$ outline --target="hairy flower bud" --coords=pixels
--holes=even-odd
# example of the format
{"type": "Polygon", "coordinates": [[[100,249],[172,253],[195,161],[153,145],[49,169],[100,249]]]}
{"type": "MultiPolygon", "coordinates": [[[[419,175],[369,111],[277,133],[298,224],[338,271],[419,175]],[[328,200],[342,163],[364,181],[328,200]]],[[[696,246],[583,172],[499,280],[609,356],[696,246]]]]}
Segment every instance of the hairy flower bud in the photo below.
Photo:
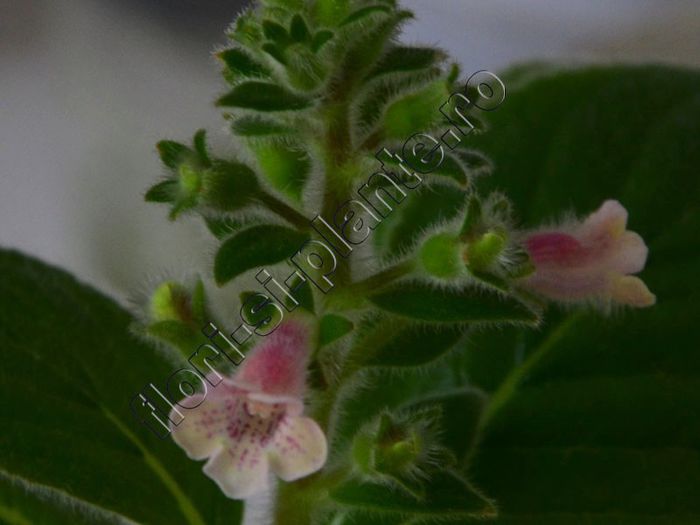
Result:
{"type": "Polygon", "coordinates": [[[488,231],[476,239],[468,243],[463,253],[463,258],[469,269],[477,271],[485,271],[491,268],[505,249],[507,244],[507,240],[504,232],[488,231]]]}
{"type": "Polygon", "coordinates": [[[441,460],[446,461],[450,459],[449,455],[438,442],[437,413],[430,408],[416,412],[382,413],[378,419],[359,432],[353,441],[352,454],[356,467],[363,475],[387,480],[396,484],[414,495],[422,490],[420,482],[441,460]]]}
{"type": "Polygon", "coordinates": [[[420,262],[424,270],[431,275],[443,279],[448,279],[458,276],[463,266],[459,256],[460,246],[459,238],[449,233],[439,233],[427,239],[422,246],[420,250],[419,257],[420,262]]]}

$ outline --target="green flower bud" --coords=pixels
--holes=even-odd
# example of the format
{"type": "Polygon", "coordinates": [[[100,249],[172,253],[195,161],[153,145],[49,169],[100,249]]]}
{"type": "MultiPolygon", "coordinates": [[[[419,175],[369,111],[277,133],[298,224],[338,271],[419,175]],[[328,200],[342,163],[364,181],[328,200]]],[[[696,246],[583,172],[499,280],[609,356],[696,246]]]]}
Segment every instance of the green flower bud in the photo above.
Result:
{"type": "Polygon", "coordinates": [[[482,235],[477,239],[469,243],[464,252],[463,256],[468,268],[477,271],[483,271],[489,269],[503,252],[507,244],[507,239],[503,233],[491,231],[482,235]]]}
{"type": "Polygon", "coordinates": [[[462,266],[459,255],[461,243],[457,237],[449,233],[441,233],[431,237],[425,241],[419,252],[419,259],[422,266],[427,273],[438,278],[447,279],[455,277],[460,273],[462,266]]]}
{"type": "Polygon", "coordinates": [[[147,319],[142,328],[145,334],[159,341],[163,341],[180,349],[184,355],[190,355],[204,340],[200,330],[208,318],[204,286],[199,279],[191,290],[179,283],[172,281],[166,281],[158,285],[152,293],[146,309],[147,319]]]}
{"type": "Polygon", "coordinates": [[[178,180],[181,199],[189,199],[196,200],[196,195],[200,192],[202,185],[202,173],[194,167],[187,163],[182,163],[178,169],[178,180]]]}
{"type": "Polygon", "coordinates": [[[149,305],[149,317],[153,322],[170,321],[179,321],[187,323],[193,321],[193,314],[191,306],[191,301],[189,292],[177,282],[167,281],[160,284],[154,291],[151,297],[149,305]]]}
{"type": "Polygon", "coordinates": [[[356,467],[365,474],[391,478],[403,485],[416,478],[418,473],[427,469],[434,459],[441,455],[441,448],[437,443],[436,420],[434,411],[424,410],[413,413],[402,413],[396,414],[384,413],[373,423],[358,433],[353,441],[352,454],[356,467]]]}

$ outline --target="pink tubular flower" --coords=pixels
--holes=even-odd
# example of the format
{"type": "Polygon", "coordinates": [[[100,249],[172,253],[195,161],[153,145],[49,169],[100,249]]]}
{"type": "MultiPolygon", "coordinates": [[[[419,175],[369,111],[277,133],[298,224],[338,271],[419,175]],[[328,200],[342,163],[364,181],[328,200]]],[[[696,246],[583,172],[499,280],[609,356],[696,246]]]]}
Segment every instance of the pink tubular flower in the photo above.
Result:
{"type": "Polygon", "coordinates": [[[529,234],[525,240],[525,246],[535,267],[535,272],[523,282],[526,287],[546,297],[563,302],[573,302],[593,299],[616,302],[622,304],[639,307],[649,306],[655,304],[655,298],[641,279],[630,275],[640,272],[645,265],[648,250],[643,240],[638,234],[626,230],[628,212],[618,201],[609,200],[583,221],[558,230],[545,230],[529,234]]]}
{"type": "Polygon", "coordinates": [[[202,470],[215,481],[227,496],[236,499],[244,499],[267,488],[270,469],[284,481],[293,481],[319,470],[325,462],[327,453],[326,439],[321,429],[312,419],[302,416],[306,369],[310,344],[310,328],[297,317],[285,321],[247,356],[238,372],[215,387],[209,386],[208,396],[199,393],[189,397],[184,403],[198,407],[185,412],[185,419],[173,429],[173,440],[186,451],[190,458],[199,460],[209,458],[202,470]]]}

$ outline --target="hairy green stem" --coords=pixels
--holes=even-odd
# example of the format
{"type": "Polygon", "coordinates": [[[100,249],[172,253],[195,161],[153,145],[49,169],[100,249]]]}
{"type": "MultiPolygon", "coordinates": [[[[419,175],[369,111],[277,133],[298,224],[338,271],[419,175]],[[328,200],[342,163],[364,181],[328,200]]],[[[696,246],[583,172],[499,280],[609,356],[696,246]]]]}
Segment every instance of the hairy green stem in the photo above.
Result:
{"type": "Polygon", "coordinates": [[[411,260],[404,260],[362,280],[351,284],[348,288],[352,293],[364,296],[379,289],[412,272],[416,266],[415,261],[411,260]]]}
{"type": "Polygon", "coordinates": [[[258,196],[258,200],[272,211],[292,224],[301,230],[308,230],[310,227],[310,220],[295,209],[276,197],[262,190],[258,196]]]}

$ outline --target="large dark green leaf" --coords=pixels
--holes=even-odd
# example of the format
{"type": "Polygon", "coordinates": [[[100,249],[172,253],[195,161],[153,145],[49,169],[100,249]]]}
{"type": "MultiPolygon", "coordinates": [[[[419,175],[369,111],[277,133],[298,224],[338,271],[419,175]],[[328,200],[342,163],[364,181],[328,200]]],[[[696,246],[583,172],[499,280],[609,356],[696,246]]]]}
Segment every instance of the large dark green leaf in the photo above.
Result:
{"type": "Polygon", "coordinates": [[[700,254],[697,241],[700,228],[700,74],[650,67],[597,69],[550,74],[510,93],[508,99],[491,117],[492,132],[477,138],[475,144],[492,157],[497,168],[490,183],[508,191],[527,224],[537,224],[573,206],[579,213],[588,213],[607,198],[618,198],[630,211],[630,228],[643,234],[650,247],[650,259],[642,276],[658,297],[658,305],[646,310],[620,312],[607,318],[594,312],[554,313],[541,334],[522,336],[506,333],[494,338],[484,337],[472,346],[466,363],[468,374],[495,392],[484,421],[482,443],[471,469],[477,484],[498,501],[503,523],[548,525],[579,524],[687,524],[700,522],[700,333],[696,325],[700,315],[700,254]]]}
{"type": "Polygon", "coordinates": [[[3,360],[0,376],[0,472],[0,494],[0,519],[14,523],[123,523],[127,519],[137,523],[168,524],[239,524],[242,504],[226,499],[216,485],[201,472],[201,464],[191,461],[170,439],[160,440],[131,416],[130,401],[149,381],[164,389],[164,383],[177,366],[129,335],[130,316],[104,296],[80,284],[65,273],[11,251],[0,251],[0,344],[3,360]]]}
{"type": "Polygon", "coordinates": [[[251,269],[280,262],[294,255],[309,237],[305,234],[280,225],[267,225],[257,225],[238,232],[224,242],[217,253],[215,261],[214,272],[217,283],[223,284],[244,272],[251,269]]]}

